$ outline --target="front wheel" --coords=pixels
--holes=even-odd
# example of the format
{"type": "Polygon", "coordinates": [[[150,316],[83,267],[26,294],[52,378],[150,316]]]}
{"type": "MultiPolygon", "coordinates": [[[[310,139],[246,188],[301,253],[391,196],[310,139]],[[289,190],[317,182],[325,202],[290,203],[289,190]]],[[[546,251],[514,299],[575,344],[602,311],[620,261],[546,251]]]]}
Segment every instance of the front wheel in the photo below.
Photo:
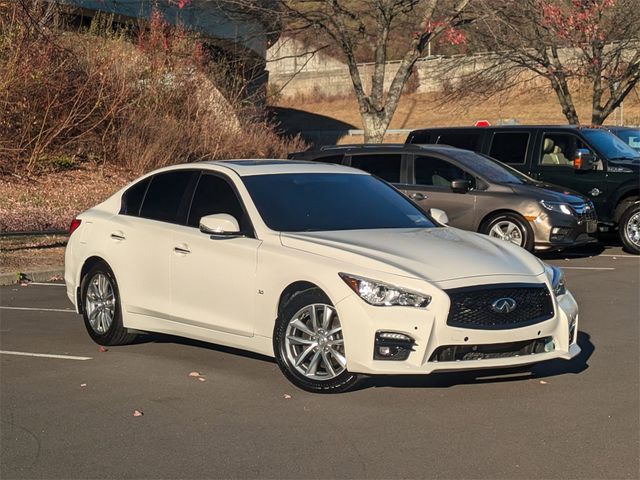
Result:
{"type": "Polygon", "coordinates": [[[530,227],[526,222],[526,220],[519,215],[510,213],[494,214],[484,221],[479,233],[483,233],[491,237],[496,238],[513,243],[529,251],[533,251],[534,247],[534,242],[533,233],[530,227]]]}
{"type": "Polygon", "coordinates": [[[344,346],[344,339],[341,322],[335,309],[326,295],[320,289],[312,288],[293,295],[283,308],[277,321],[274,333],[274,350],[278,364],[284,374],[293,384],[305,390],[318,393],[339,393],[347,391],[354,386],[358,379],[358,375],[348,372],[344,346]]]}
{"type": "Polygon", "coordinates": [[[640,254],[640,202],[636,202],[636,203],[627,208],[622,215],[619,225],[619,232],[620,238],[626,250],[635,254],[640,254]]]}

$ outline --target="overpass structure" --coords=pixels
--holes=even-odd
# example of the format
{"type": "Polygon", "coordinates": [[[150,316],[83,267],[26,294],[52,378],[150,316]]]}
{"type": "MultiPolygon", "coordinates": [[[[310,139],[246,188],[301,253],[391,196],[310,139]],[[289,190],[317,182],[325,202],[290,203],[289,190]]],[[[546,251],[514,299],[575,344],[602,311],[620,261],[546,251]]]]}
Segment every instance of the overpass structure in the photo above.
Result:
{"type": "Polygon", "coordinates": [[[50,0],[54,3],[64,6],[68,12],[90,18],[99,12],[114,15],[115,20],[121,22],[129,22],[133,20],[150,20],[153,11],[159,11],[169,24],[181,26],[188,30],[202,35],[204,43],[213,48],[217,54],[235,65],[241,65],[239,71],[252,85],[252,90],[265,87],[268,79],[268,73],[265,69],[265,61],[268,47],[278,39],[281,30],[278,21],[264,12],[274,11],[277,2],[270,0],[260,0],[260,9],[248,9],[241,6],[239,2],[220,0],[50,0]]]}

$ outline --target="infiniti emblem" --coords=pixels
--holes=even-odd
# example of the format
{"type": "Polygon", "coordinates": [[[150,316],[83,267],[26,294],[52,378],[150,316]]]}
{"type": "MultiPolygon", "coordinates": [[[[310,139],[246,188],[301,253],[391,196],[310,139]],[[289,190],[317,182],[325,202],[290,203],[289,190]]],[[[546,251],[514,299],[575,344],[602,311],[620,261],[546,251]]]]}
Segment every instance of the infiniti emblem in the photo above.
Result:
{"type": "Polygon", "coordinates": [[[507,297],[503,297],[494,301],[491,305],[492,310],[498,313],[509,313],[515,310],[516,306],[516,302],[514,299],[507,297]]]}

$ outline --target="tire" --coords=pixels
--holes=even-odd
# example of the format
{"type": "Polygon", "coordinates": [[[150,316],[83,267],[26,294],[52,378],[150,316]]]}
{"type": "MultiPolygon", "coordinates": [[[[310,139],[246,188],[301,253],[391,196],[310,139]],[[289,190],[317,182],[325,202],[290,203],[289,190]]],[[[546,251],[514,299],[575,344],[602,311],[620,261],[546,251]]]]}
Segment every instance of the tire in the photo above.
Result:
{"type": "Polygon", "coordinates": [[[330,300],[320,289],[312,288],[293,295],[282,308],[274,328],[273,345],[277,363],[288,380],[301,389],[316,393],[342,393],[352,388],[358,381],[358,375],[347,372],[343,336],[339,318],[330,300]],[[316,316],[316,324],[312,318],[312,311],[316,316]],[[328,316],[324,316],[326,311],[328,316]]]}
{"type": "Polygon", "coordinates": [[[520,246],[531,252],[534,250],[534,237],[532,229],[524,218],[517,214],[513,213],[499,213],[492,215],[485,220],[480,228],[479,232],[490,236],[494,238],[500,238],[520,246]],[[502,236],[498,233],[502,231],[502,236]]]}
{"type": "Polygon", "coordinates": [[[640,202],[636,202],[628,207],[621,216],[619,224],[619,235],[624,247],[624,249],[633,254],[640,254],[640,202]]]}
{"type": "Polygon", "coordinates": [[[112,271],[106,263],[100,262],[90,268],[83,278],[81,284],[81,296],[83,317],[85,326],[90,336],[96,343],[106,346],[124,345],[132,343],[138,335],[130,333],[123,327],[120,297],[116,280],[112,271]]]}

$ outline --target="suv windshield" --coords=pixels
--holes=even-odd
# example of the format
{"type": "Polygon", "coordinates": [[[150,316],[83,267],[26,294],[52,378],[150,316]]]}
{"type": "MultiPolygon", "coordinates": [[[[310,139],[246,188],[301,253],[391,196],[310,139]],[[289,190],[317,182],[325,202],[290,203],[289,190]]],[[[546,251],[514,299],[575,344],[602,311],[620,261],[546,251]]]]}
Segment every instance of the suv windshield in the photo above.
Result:
{"type": "Polygon", "coordinates": [[[429,228],[438,226],[403,195],[387,184],[369,175],[324,173],[298,173],[296,174],[276,174],[247,176],[242,178],[260,214],[267,225],[272,230],[289,232],[400,228],[429,228]]]}
{"type": "Polygon", "coordinates": [[[640,152],[640,129],[618,129],[620,130],[615,130],[615,134],[620,138],[628,145],[636,151],[640,152]]]}
{"type": "Polygon", "coordinates": [[[589,130],[586,129],[582,131],[585,136],[595,148],[609,160],[634,160],[640,158],[640,154],[619,138],[611,133],[606,131],[593,129],[589,130]]]}
{"type": "Polygon", "coordinates": [[[536,184],[535,180],[508,166],[488,156],[468,151],[457,151],[451,154],[451,156],[477,174],[485,179],[495,183],[518,184],[536,184]]]}

